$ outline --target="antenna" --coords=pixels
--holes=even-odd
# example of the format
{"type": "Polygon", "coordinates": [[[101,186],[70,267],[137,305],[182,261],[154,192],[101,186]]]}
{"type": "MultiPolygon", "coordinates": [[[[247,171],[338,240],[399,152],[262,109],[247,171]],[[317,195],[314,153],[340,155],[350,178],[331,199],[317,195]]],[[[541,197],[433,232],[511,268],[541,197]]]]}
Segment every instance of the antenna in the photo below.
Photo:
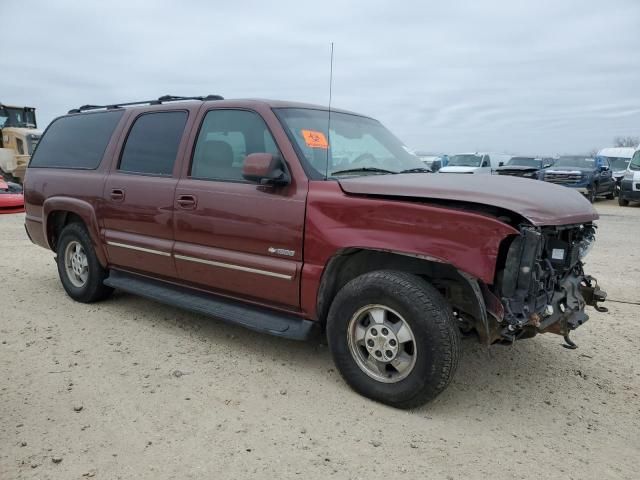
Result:
{"type": "Polygon", "coordinates": [[[334,44],[332,41],[330,44],[330,67],[329,90],[328,115],[327,141],[328,144],[327,151],[325,181],[328,177],[329,173],[329,158],[331,146],[330,136],[331,116],[332,89],[333,58],[334,56],[334,44]]]}

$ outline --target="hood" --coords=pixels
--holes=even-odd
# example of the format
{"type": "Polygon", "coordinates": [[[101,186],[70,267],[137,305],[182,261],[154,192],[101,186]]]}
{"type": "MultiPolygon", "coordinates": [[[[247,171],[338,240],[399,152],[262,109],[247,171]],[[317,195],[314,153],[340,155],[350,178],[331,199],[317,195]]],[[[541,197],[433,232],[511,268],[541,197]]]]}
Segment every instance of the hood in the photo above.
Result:
{"type": "Polygon", "coordinates": [[[338,182],[345,193],[357,195],[384,196],[404,198],[445,201],[459,201],[491,206],[514,212],[525,218],[534,225],[564,225],[590,222],[599,218],[593,206],[579,193],[570,188],[543,182],[533,182],[529,179],[495,175],[476,176],[472,175],[454,176],[434,174],[397,174],[393,175],[371,175],[342,179],[338,182]]]}
{"type": "Polygon", "coordinates": [[[635,182],[640,181],[640,170],[629,170],[625,171],[625,176],[624,174],[623,179],[628,181],[629,180],[635,182]]]}
{"type": "Polygon", "coordinates": [[[454,166],[445,166],[438,171],[441,173],[474,173],[479,167],[454,166]]]}

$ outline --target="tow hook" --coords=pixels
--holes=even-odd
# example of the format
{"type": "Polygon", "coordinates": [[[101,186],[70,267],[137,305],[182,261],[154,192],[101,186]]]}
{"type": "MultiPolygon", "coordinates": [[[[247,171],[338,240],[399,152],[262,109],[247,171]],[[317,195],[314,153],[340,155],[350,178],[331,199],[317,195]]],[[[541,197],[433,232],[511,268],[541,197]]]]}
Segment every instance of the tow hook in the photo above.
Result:
{"type": "Polygon", "coordinates": [[[608,294],[600,288],[596,279],[591,276],[585,275],[584,278],[584,285],[581,285],[581,292],[587,305],[593,306],[598,312],[604,313],[608,312],[608,308],[598,305],[598,302],[604,302],[608,294]]]}
{"type": "Polygon", "coordinates": [[[562,347],[569,349],[576,349],[578,348],[577,344],[576,344],[569,338],[569,334],[568,334],[563,337],[565,342],[565,344],[562,344],[562,347]]]}

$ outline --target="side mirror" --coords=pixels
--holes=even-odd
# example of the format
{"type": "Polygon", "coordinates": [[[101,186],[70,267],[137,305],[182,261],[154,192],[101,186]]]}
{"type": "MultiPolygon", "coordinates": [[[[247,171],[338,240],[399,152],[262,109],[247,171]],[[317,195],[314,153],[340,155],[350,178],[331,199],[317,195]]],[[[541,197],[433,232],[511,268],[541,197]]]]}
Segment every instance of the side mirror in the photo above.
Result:
{"type": "Polygon", "coordinates": [[[604,171],[608,171],[609,169],[610,168],[606,165],[601,165],[600,168],[600,170],[604,172],[604,171]]]}
{"type": "Polygon", "coordinates": [[[285,168],[281,158],[268,153],[251,153],[244,159],[242,171],[243,178],[249,181],[264,185],[270,184],[275,185],[286,185],[290,183],[290,178],[285,168]]]}
{"type": "Polygon", "coordinates": [[[500,167],[504,166],[504,162],[502,161],[500,161],[498,165],[500,167]]]}
{"type": "Polygon", "coordinates": [[[543,167],[544,169],[549,168],[553,165],[551,163],[547,163],[543,165],[543,167]]]}

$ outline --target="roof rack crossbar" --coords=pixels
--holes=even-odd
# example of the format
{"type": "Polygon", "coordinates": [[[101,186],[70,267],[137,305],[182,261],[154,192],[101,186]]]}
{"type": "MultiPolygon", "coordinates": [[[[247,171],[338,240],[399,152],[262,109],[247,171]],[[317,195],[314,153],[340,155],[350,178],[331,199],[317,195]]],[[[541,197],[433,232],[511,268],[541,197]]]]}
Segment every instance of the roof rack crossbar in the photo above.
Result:
{"type": "Polygon", "coordinates": [[[141,101],[129,102],[105,105],[83,105],[78,108],[69,110],[68,114],[79,113],[84,111],[104,109],[109,110],[130,106],[139,105],[159,105],[167,102],[191,100],[205,101],[222,100],[225,98],[220,95],[211,94],[204,96],[189,96],[191,97],[182,96],[166,95],[162,96],[157,99],[141,101]]]}

